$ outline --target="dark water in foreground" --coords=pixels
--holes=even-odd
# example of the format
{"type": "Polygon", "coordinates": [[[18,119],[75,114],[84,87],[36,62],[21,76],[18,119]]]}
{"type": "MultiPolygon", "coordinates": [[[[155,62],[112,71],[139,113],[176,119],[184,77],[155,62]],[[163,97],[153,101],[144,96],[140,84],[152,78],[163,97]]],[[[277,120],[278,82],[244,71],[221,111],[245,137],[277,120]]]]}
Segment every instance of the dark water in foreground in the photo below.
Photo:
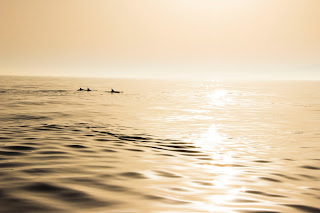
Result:
{"type": "Polygon", "coordinates": [[[188,212],[320,212],[320,82],[184,82],[139,80],[0,77],[0,212],[188,212]],[[125,92],[118,94],[106,93],[111,87],[125,92]],[[77,92],[78,87],[89,87],[95,91],[77,92]]]}

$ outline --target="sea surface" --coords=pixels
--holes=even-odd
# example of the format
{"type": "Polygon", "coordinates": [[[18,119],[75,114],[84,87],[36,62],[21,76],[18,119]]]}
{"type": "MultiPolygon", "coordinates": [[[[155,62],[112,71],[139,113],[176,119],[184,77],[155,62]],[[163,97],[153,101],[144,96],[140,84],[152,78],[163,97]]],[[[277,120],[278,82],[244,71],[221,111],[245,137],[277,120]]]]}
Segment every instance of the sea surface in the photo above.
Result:
{"type": "Polygon", "coordinates": [[[0,213],[64,212],[68,213],[151,212],[230,212],[253,213],[298,212],[320,212],[320,81],[225,82],[219,81],[179,81],[119,79],[53,78],[0,76],[0,213]],[[112,88],[123,92],[117,94],[107,93],[112,88]],[[93,91],[77,91],[80,87],[89,88],[93,91]]]}

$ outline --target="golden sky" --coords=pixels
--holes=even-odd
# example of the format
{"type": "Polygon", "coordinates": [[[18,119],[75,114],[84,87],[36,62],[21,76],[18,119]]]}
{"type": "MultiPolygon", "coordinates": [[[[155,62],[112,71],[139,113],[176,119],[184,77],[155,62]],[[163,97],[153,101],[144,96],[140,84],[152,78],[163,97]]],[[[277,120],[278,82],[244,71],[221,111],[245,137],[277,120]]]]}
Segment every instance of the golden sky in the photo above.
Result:
{"type": "Polygon", "coordinates": [[[102,77],[190,77],[201,76],[206,78],[219,76],[240,78],[244,76],[279,78],[293,77],[297,79],[320,79],[320,0],[51,0],[0,0],[0,74],[37,75],[71,75],[102,77]]]}

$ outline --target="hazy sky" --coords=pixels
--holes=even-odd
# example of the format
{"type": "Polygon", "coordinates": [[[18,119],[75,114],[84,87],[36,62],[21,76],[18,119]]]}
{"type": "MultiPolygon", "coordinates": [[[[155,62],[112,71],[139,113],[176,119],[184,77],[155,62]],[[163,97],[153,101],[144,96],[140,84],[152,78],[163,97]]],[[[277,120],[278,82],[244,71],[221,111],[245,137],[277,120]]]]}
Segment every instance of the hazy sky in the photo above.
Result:
{"type": "Polygon", "coordinates": [[[87,76],[100,77],[135,77],[228,78],[320,79],[320,0],[50,0],[0,0],[0,74],[35,75],[87,76]]]}

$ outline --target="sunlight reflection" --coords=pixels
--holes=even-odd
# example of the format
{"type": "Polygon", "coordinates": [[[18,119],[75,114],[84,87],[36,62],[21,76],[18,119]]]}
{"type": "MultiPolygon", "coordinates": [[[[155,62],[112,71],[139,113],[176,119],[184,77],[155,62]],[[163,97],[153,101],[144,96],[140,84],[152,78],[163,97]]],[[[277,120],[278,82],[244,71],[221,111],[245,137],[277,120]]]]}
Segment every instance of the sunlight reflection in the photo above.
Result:
{"type": "Polygon", "coordinates": [[[212,124],[209,128],[195,144],[202,149],[212,157],[210,164],[202,165],[202,168],[206,170],[210,173],[215,174],[211,182],[217,190],[221,192],[221,193],[214,195],[209,195],[206,202],[202,204],[202,208],[209,210],[209,212],[228,212],[229,208],[224,205],[238,197],[240,192],[245,191],[244,187],[238,185],[235,181],[242,171],[238,168],[233,166],[234,162],[234,152],[228,149],[228,142],[226,139],[227,137],[220,134],[217,129],[216,125],[212,124]]]}
{"type": "Polygon", "coordinates": [[[230,212],[230,207],[226,206],[226,204],[227,204],[233,200],[237,199],[240,193],[246,191],[246,189],[245,187],[241,187],[239,188],[235,188],[225,191],[225,194],[219,194],[213,195],[208,197],[208,202],[204,203],[201,204],[202,208],[203,209],[207,210],[209,212],[230,212]]]}
{"type": "Polygon", "coordinates": [[[240,192],[245,191],[245,188],[243,187],[239,188],[237,188],[231,189],[226,192],[226,194],[222,195],[214,195],[209,198],[210,201],[215,204],[224,204],[229,201],[234,200],[240,192]]]}
{"type": "Polygon", "coordinates": [[[212,92],[213,93],[208,94],[208,97],[211,104],[218,106],[223,106],[227,103],[225,102],[230,102],[231,100],[228,96],[227,98],[228,91],[224,89],[217,89],[212,92]]]}
{"type": "Polygon", "coordinates": [[[213,123],[209,128],[207,132],[203,134],[201,138],[195,142],[195,145],[199,147],[205,151],[210,153],[210,156],[215,160],[215,164],[219,165],[223,165],[232,164],[234,159],[233,158],[233,152],[231,151],[227,151],[225,147],[227,145],[225,141],[226,137],[221,135],[217,130],[216,126],[213,123]]]}
{"type": "Polygon", "coordinates": [[[222,189],[230,187],[228,186],[234,183],[233,182],[232,180],[235,179],[233,178],[240,174],[240,171],[235,169],[234,167],[221,167],[219,173],[220,174],[218,178],[214,179],[212,182],[216,188],[222,189]]]}
{"type": "Polygon", "coordinates": [[[200,148],[211,156],[214,160],[216,165],[225,165],[232,164],[234,161],[234,152],[231,150],[227,149],[228,143],[229,143],[226,139],[227,137],[220,134],[217,129],[216,125],[212,124],[209,128],[199,139],[194,142],[196,146],[200,148]]]}
{"type": "Polygon", "coordinates": [[[200,140],[196,141],[196,145],[201,148],[207,151],[216,151],[216,148],[217,144],[221,144],[224,138],[218,132],[215,125],[213,123],[209,128],[207,132],[203,134],[200,140]]]}
{"type": "Polygon", "coordinates": [[[212,181],[212,182],[217,190],[222,189],[221,194],[217,194],[210,196],[208,196],[208,203],[204,205],[206,205],[210,209],[214,209],[213,213],[214,212],[218,209],[222,210],[220,211],[222,212],[226,212],[224,211],[229,209],[225,208],[225,204],[235,199],[240,195],[238,194],[246,190],[246,188],[242,186],[236,186],[235,183],[236,176],[241,172],[233,167],[225,167],[222,172],[220,176],[216,179],[212,181]]]}

